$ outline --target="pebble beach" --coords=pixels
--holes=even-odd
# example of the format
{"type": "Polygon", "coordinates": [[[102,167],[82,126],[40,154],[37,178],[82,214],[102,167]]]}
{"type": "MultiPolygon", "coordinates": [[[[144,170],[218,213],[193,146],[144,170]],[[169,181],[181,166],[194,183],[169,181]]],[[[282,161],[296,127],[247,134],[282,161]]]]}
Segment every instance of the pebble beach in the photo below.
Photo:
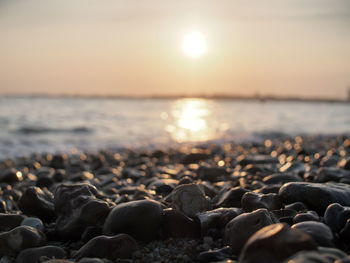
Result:
{"type": "Polygon", "coordinates": [[[124,148],[114,151],[102,150],[94,153],[58,154],[33,154],[29,156],[5,160],[0,163],[0,263],[34,263],[38,262],[55,263],[172,262],[305,263],[345,263],[350,261],[350,137],[346,135],[322,136],[291,136],[283,135],[259,142],[227,143],[206,143],[195,146],[184,144],[178,147],[151,150],[124,148]]]}

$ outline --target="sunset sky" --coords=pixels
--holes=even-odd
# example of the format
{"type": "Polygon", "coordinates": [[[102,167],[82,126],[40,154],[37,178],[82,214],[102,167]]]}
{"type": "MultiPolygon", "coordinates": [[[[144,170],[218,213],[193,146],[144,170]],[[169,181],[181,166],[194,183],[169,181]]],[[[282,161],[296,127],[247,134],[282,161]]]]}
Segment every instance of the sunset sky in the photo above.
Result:
{"type": "Polygon", "coordinates": [[[0,94],[31,94],[35,93],[66,94],[130,95],[213,94],[222,93],[250,95],[254,93],[298,96],[344,98],[350,83],[350,0],[204,0],[200,1],[182,0],[60,0],[0,0],[0,94]],[[185,40],[196,34],[200,36],[200,43],[184,47],[185,40]]]}

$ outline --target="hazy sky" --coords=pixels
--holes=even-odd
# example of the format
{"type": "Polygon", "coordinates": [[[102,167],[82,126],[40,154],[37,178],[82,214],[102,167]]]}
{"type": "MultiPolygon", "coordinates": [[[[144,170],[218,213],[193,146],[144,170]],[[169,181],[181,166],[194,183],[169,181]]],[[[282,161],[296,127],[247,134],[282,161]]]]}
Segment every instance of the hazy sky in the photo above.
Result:
{"type": "Polygon", "coordinates": [[[176,0],[0,0],[0,93],[109,94],[130,94],[135,95],[216,93],[253,94],[257,92],[264,94],[293,95],[343,98],[350,83],[350,0],[204,0],[200,1],[176,0]],[[201,32],[207,41],[207,53],[195,59],[185,55],[180,46],[185,35],[193,30],[201,32]]]}

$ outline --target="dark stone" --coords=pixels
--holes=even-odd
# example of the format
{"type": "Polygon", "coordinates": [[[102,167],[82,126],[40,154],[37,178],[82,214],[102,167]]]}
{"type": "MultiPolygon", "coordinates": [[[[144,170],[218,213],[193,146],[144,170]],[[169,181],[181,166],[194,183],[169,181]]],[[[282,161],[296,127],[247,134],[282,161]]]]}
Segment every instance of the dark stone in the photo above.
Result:
{"type": "Polygon", "coordinates": [[[199,179],[203,180],[204,181],[215,182],[222,181],[227,177],[228,173],[225,167],[209,167],[201,166],[197,171],[199,179]]]}
{"type": "Polygon", "coordinates": [[[161,227],[161,225],[163,214],[161,205],[158,202],[149,200],[141,200],[139,201],[133,201],[121,204],[113,208],[109,214],[105,222],[103,229],[103,233],[107,235],[112,235],[121,233],[125,233],[133,236],[136,240],[145,241],[150,241],[156,238],[161,227]]]}
{"type": "Polygon", "coordinates": [[[259,193],[265,194],[276,193],[276,194],[278,193],[281,186],[280,184],[273,184],[271,185],[265,185],[262,187],[258,189],[254,190],[254,192],[259,193]]]}
{"type": "Polygon", "coordinates": [[[277,219],[281,222],[284,222],[291,225],[293,224],[293,219],[297,213],[295,210],[287,209],[282,209],[280,210],[276,210],[272,211],[272,212],[277,219]]]}
{"type": "Polygon", "coordinates": [[[302,251],[297,253],[284,262],[285,263],[342,263],[341,259],[345,258],[347,255],[343,252],[338,249],[332,248],[318,247],[318,251],[302,251]]]}
{"type": "Polygon", "coordinates": [[[240,214],[241,214],[241,209],[235,208],[219,208],[217,209],[196,214],[196,218],[199,222],[202,236],[210,236],[209,232],[213,229],[217,229],[221,231],[227,224],[227,223],[240,214]]]}
{"type": "Polygon", "coordinates": [[[184,185],[180,185],[175,188],[171,194],[172,196],[172,206],[173,208],[182,212],[188,216],[195,216],[197,213],[209,210],[210,208],[210,202],[206,197],[203,190],[196,184],[186,184],[184,185]]]}
{"type": "Polygon", "coordinates": [[[64,169],[67,165],[67,156],[65,155],[58,154],[53,156],[52,155],[52,159],[50,163],[50,167],[52,167],[56,169],[64,169]]]}
{"type": "Polygon", "coordinates": [[[56,216],[54,209],[53,198],[52,194],[49,191],[45,190],[44,191],[37,187],[28,187],[21,197],[18,202],[18,206],[22,212],[28,215],[33,215],[38,217],[44,221],[49,222],[55,218],[56,216]]]}
{"type": "Polygon", "coordinates": [[[348,219],[350,219],[350,207],[345,207],[337,203],[335,203],[328,206],[324,215],[324,220],[327,225],[336,233],[340,231],[345,225],[348,219]]]}
{"type": "Polygon", "coordinates": [[[296,223],[298,223],[308,221],[320,221],[320,218],[318,214],[314,211],[309,210],[309,211],[303,213],[299,213],[294,217],[293,221],[296,223]]]}
{"type": "Polygon", "coordinates": [[[0,213],[0,232],[7,231],[9,231],[16,227],[20,226],[22,221],[26,218],[25,217],[24,215],[10,214],[8,214],[0,213]]]}
{"type": "Polygon", "coordinates": [[[162,223],[162,236],[165,238],[198,238],[200,235],[199,224],[195,222],[195,221],[179,211],[173,210],[164,210],[164,213],[162,223]]]}
{"type": "Polygon", "coordinates": [[[0,183],[14,184],[22,181],[23,179],[22,173],[21,172],[16,170],[17,169],[12,168],[12,169],[5,170],[0,176],[0,183]]]}
{"type": "Polygon", "coordinates": [[[300,251],[307,250],[317,250],[317,245],[313,239],[308,235],[296,229],[292,229],[288,226],[284,224],[273,224],[265,227],[256,232],[246,243],[239,258],[239,263],[279,263],[300,251]]]}
{"type": "Polygon", "coordinates": [[[342,229],[339,234],[340,238],[350,246],[350,219],[348,219],[345,225],[342,229]]]}
{"type": "Polygon", "coordinates": [[[36,183],[36,186],[40,188],[47,187],[47,188],[51,186],[52,184],[53,186],[54,180],[52,178],[48,177],[42,177],[38,178],[38,179],[36,183]]]}
{"type": "Polygon", "coordinates": [[[298,175],[302,175],[306,170],[306,167],[304,163],[296,162],[288,162],[282,166],[279,170],[282,173],[293,173],[298,175]]]}
{"type": "Polygon", "coordinates": [[[248,156],[242,155],[237,158],[238,164],[245,166],[249,164],[271,164],[278,163],[278,159],[270,156],[271,155],[254,155],[248,156]]]}
{"type": "Polygon", "coordinates": [[[56,169],[54,174],[53,175],[53,179],[57,182],[62,182],[68,178],[68,177],[65,170],[63,169],[56,169]]]}
{"type": "Polygon", "coordinates": [[[182,163],[183,164],[188,164],[197,163],[204,160],[208,159],[210,156],[209,154],[203,153],[190,153],[183,158],[182,163]]]}
{"type": "Polygon", "coordinates": [[[42,221],[38,218],[32,217],[28,217],[24,219],[21,224],[23,226],[29,226],[35,228],[40,231],[43,232],[44,232],[44,225],[42,221]]]}
{"type": "Polygon", "coordinates": [[[253,211],[260,208],[265,208],[269,210],[276,210],[281,208],[282,206],[282,202],[281,204],[280,197],[276,194],[260,194],[252,192],[248,192],[243,195],[243,196],[241,200],[243,210],[248,211],[248,212],[253,211]]]}
{"type": "Polygon", "coordinates": [[[94,238],[98,236],[102,235],[102,229],[103,228],[94,226],[90,226],[86,228],[82,234],[81,240],[85,243],[94,238]]]}
{"type": "Polygon", "coordinates": [[[239,187],[235,187],[228,189],[224,189],[218,193],[212,201],[214,207],[241,207],[241,200],[243,195],[249,191],[243,188],[239,187]]]}
{"type": "Polygon", "coordinates": [[[20,226],[15,228],[10,231],[6,232],[0,234],[0,256],[7,255],[13,255],[25,249],[40,246],[45,240],[45,236],[41,232],[34,228],[27,226],[20,226]]]}
{"type": "Polygon", "coordinates": [[[20,252],[16,259],[16,263],[37,263],[40,258],[40,257],[44,256],[49,258],[62,259],[66,257],[66,253],[62,248],[55,246],[45,246],[43,247],[33,248],[29,248],[24,250],[20,252]]]}
{"type": "Polygon", "coordinates": [[[155,189],[156,193],[160,195],[165,196],[171,193],[174,188],[170,185],[166,184],[162,184],[155,187],[155,189]]]}
{"type": "Polygon", "coordinates": [[[350,205],[350,186],[345,184],[339,183],[327,183],[323,184],[317,183],[313,183],[295,182],[285,184],[280,188],[279,194],[281,198],[284,203],[288,204],[300,201],[304,203],[309,208],[315,211],[320,214],[323,214],[329,204],[338,203],[342,205],[350,205]]]}
{"type": "Polygon", "coordinates": [[[230,258],[231,250],[231,248],[229,247],[224,247],[224,248],[213,250],[203,252],[199,254],[198,259],[199,262],[204,262],[202,263],[209,262],[207,263],[212,262],[222,261],[230,258]]]}
{"type": "Polygon", "coordinates": [[[97,226],[102,225],[110,210],[109,204],[105,201],[98,199],[99,194],[94,186],[87,184],[74,184],[70,185],[62,184],[57,187],[54,200],[55,210],[58,216],[56,222],[56,231],[62,238],[73,239],[79,239],[87,226],[97,226]]]}
{"type": "Polygon", "coordinates": [[[132,256],[133,252],[137,250],[137,242],[130,236],[126,234],[121,234],[110,237],[108,236],[100,236],[96,237],[91,240],[78,250],[78,251],[74,256],[75,260],[78,260],[82,258],[89,257],[105,258],[113,260],[120,259],[130,258],[132,256]]]}
{"type": "Polygon", "coordinates": [[[249,213],[244,213],[232,219],[226,226],[224,235],[225,243],[231,247],[234,255],[238,255],[246,242],[255,232],[264,227],[272,224],[276,223],[276,219],[265,209],[259,209],[249,213]]]}
{"type": "Polygon", "coordinates": [[[320,165],[323,166],[328,167],[332,166],[336,166],[339,161],[339,157],[334,155],[328,155],[324,157],[323,157],[320,162],[320,165]]]}
{"type": "Polygon", "coordinates": [[[337,167],[323,167],[318,170],[314,180],[315,182],[322,183],[333,181],[334,182],[338,182],[343,179],[345,178],[350,179],[350,175],[349,172],[343,170],[337,167]]]}
{"type": "Polygon", "coordinates": [[[307,211],[307,207],[303,204],[305,203],[300,202],[296,202],[285,206],[285,209],[290,209],[294,210],[298,212],[305,212],[307,211]]]}
{"type": "Polygon", "coordinates": [[[302,180],[300,177],[294,174],[276,174],[265,177],[264,176],[263,182],[266,184],[284,184],[290,182],[301,182],[302,180]]]}
{"type": "Polygon", "coordinates": [[[303,232],[310,235],[317,243],[319,246],[328,247],[334,247],[334,245],[333,241],[334,237],[332,232],[330,228],[326,225],[320,222],[310,221],[306,221],[308,222],[303,222],[295,224],[291,227],[294,229],[298,229],[303,232]]]}

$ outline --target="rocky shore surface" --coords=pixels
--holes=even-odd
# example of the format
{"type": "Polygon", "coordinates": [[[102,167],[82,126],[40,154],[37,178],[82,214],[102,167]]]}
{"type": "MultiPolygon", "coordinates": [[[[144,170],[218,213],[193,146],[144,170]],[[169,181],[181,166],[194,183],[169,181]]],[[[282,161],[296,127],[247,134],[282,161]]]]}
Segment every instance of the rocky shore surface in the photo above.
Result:
{"type": "Polygon", "coordinates": [[[55,263],[162,262],[224,262],[259,263],[350,263],[350,136],[279,136],[261,142],[210,144],[192,146],[184,145],[166,150],[143,150],[121,149],[115,152],[101,151],[97,153],[45,155],[41,154],[0,162],[0,263],[34,263],[38,262],[55,263]]]}

